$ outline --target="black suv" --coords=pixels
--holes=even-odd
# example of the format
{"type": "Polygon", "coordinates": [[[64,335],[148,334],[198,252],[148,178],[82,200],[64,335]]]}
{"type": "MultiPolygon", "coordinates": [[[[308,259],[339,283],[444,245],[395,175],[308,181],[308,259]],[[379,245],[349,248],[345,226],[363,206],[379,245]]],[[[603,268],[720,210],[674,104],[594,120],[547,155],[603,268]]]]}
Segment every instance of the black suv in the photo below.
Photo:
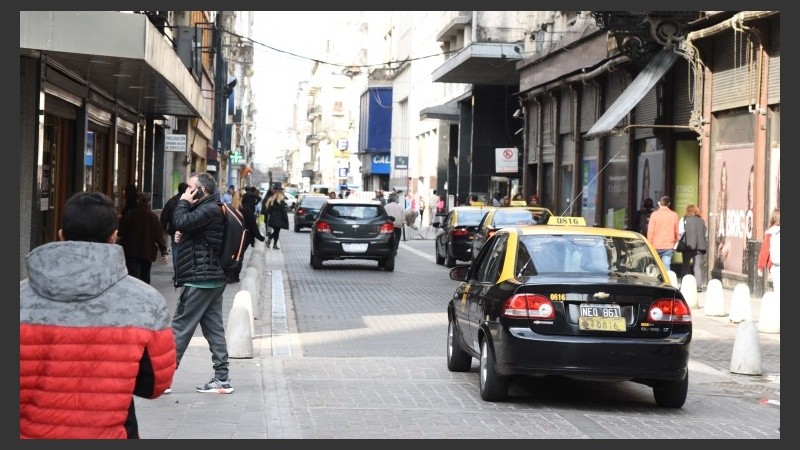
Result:
{"type": "MultiPolygon", "coordinates": [[[[323,206],[311,229],[310,240],[310,264],[315,269],[321,268],[323,261],[353,259],[373,260],[378,262],[378,267],[388,271],[394,271],[396,248],[393,222],[379,201],[365,201],[341,199],[329,199],[323,206]]],[[[306,220],[312,220],[310,213],[306,220]]]]}
{"type": "Polygon", "coordinates": [[[299,232],[303,228],[310,228],[313,224],[322,207],[329,199],[327,195],[313,194],[302,194],[299,198],[295,207],[294,214],[294,231],[299,232]]]}

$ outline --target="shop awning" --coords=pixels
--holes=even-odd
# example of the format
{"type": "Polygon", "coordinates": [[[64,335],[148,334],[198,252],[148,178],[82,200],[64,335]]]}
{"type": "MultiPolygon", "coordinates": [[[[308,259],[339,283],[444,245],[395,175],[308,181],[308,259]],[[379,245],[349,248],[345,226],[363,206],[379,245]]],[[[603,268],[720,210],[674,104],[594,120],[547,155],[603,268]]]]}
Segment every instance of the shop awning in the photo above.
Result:
{"type": "Polygon", "coordinates": [[[457,122],[459,119],[458,100],[454,99],[443,104],[424,108],[420,112],[420,120],[431,119],[436,119],[448,121],[457,122]]]}
{"type": "Polygon", "coordinates": [[[678,54],[670,50],[662,50],[656,54],[611,106],[604,113],[584,136],[585,139],[591,139],[612,133],[617,125],[645,96],[663,77],[677,60],[678,54]]]}

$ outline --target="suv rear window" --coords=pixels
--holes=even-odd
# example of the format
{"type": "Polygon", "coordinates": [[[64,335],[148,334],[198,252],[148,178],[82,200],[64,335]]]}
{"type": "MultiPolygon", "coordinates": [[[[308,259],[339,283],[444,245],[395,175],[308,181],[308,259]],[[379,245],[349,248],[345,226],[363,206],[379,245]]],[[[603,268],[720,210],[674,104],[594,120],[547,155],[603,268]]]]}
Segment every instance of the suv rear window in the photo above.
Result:
{"type": "Polygon", "coordinates": [[[371,219],[382,216],[385,212],[382,207],[375,205],[356,205],[339,204],[335,205],[330,205],[325,212],[325,215],[335,217],[350,219],[371,219]]]}

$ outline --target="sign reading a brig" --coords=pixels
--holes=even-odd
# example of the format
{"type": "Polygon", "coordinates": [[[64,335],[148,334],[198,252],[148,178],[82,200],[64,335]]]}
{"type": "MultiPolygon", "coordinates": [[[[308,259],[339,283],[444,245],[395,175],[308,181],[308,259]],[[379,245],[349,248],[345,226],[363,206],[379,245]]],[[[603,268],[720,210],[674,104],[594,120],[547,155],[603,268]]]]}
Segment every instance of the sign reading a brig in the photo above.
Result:
{"type": "Polygon", "coordinates": [[[186,152],[187,146],[187,135],[183,134],[168,134],[164,136],[164,152],[186,152]]]}

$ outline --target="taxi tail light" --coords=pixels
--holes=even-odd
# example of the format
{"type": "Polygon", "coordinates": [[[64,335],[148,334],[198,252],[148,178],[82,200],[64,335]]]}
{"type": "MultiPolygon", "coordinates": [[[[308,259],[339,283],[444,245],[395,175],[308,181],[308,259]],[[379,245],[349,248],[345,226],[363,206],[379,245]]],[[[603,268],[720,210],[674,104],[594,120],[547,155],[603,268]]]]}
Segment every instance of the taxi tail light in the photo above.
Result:
{"type": "Polygon", "coordinates": [[[667,322],[688,323],[692,322],[690,309],[687,303],[680,299],[664,298],[656,300],[652,303],[648,311],[648,320],[655,322],[667,322]]]}
{"type": "Polygon", "coordinates": [[[456,228],[451,231],[451,235],[454,237],[463,237],[468,235],[469,233],[467,229],[465,228],[456,228]]]}
{"type": "Polygon", "coordinates": [[[394,228],[393,223],[390,221],[381,225],[379,232],[381,234],[391,234],[394,232],[394,228]]]}
{"type": "Polygon", "coordinates": [[[323,233],[332,233],[330,225],[327,222],[323,221],[319,221],[315,226],[315,230],[318,232],[323,233]]]}
{"type": "Polygon", "coordinates": [[[541,295],[529,294],[516,294],[507,300],[503,307],[503,316],[511,318],[550,319],[555,319],[555,311],[553,305],[547,297],[541,295]]]}

